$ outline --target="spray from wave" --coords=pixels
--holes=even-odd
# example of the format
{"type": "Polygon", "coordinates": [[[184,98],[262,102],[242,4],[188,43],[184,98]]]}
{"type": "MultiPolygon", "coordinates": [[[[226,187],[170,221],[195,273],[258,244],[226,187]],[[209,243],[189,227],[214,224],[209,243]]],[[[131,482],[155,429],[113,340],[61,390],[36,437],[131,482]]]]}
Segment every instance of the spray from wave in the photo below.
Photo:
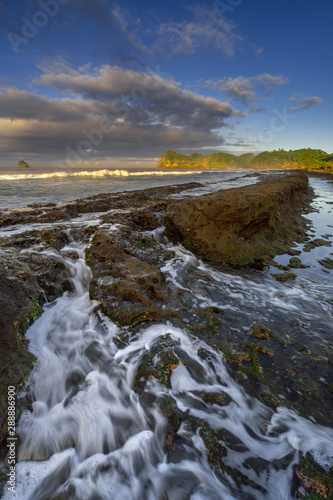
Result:
{"type": "Polygon", "coordinates": [[[175,175],[180,175],[199,174],[203,171],[172,171],[168,172],[160,171],[146,171],[130,172],[126,170],[113,170],[103,169],[105,170],[91,171],[85,171],[73,172],[61,171],[46,173],[20,174],[0,175],[0,180],[20,180],[57,178],[78,177],[91,177],[95,178],[104,177],[122,177],[156,175],[154,176],[175,175]]]}

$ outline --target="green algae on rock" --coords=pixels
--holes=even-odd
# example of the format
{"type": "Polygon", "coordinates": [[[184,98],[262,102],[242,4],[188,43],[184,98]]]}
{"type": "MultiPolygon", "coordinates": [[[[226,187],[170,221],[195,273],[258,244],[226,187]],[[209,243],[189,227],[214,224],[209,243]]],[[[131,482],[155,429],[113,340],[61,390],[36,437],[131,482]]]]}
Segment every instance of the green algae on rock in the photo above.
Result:
{"type": "Polygon", "coordinates": [[[310,203],[311,196],[306,175],[302,173],[293,173],[243,187],[224,190],[190,199],[180,200],[169,204],[165,218],[166,233],[172,240],[183,242],[184,246],[206,260],[219,264],[225,264],[235,267],[242,267],[251,265],[268,258],[272,258],[278,253],[286,253],[294,241],[303,241],[307,225],[307,221],[302,216],[303,209],[310,203]]]}
{"type": "Polygon", "coordinates": [[[283,273],[271,274],[277,281],[284,282],[288,280],[292,280],[296,279],[297,275],[293,273],[287,272],[283,273]]]}
{"type": "Polygon", "coordinates": [[[303,264],[299,258],[295,257],[294,257],[290,259],[289,262],[288,266],[291,268],[297,269],[302,268],[308,268],[309,266],[303,264]]]}
{"type": "Polygon", "coordinates": [[[318,261],[321,265],[328,269],[333,269],[333,260],[328,257],[318,261]]]}

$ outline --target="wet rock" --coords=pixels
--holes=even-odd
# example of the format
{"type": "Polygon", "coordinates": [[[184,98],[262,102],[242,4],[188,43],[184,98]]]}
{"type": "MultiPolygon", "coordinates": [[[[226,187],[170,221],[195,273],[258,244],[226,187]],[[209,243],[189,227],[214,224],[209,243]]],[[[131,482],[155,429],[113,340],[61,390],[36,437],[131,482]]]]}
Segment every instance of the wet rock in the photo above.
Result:
{"type": "MultiPolygon", "coordinates": [[[[0,212],[0,226],[8,226],[20,224],[53,222],[69,220],[82,214],[87,213],[105,212],[114,209],[123,210],[129,208],[131,209],[136,208],[140,210],[157,202],[156,209],[164,210],[166,206],[166,202],[162,198],[185,190],[203,186],[199,183],[193,182],[185,184],[172,186],[165,186],[129,192],[113,193],[103,193],[83,199],[79,199],[69,203],[65,203],[54,207],[53,204],[35,204],[22,210],[9,210],[5,209],[0,212]]],[[[147,215],[143,214],[147,221],[147,215]]]]}
{"type": "Polygon", "coordinates": [[[307,177],[301,173],[295,173],[264,181],[254,185],[225,190],[191,199],[182,200],[171,203],[168,207],[165,219],[166,233],[173,241],[180,241],[189,249],[205,259],[220,264],[228,264],[236,267],[240,267],[253,264],[256,260],[274,256],[278,253],[286,253],[294,240],[303,240],[305,233],[306,221],[301,215],[304,208],[309,202],[311,198],[307,177]]]}
{"type": "Polygon", "coordinates": [[[328,472],[327,472],[315,462],[310,453],[305,456],[301,457],[300,462],[294,468],[294,472],[297,477],[299,482],[306,492],[306,498],[314,498],[312,499],[320,498],[329,499],[333,497],[333,468],[331,467],[328,472]]]}
{"type": "Polygon", "coordinates": [[[332,242],[328,240],[320,239],[322,238],[318,238],[307,242],[304,246],[303,251],[308,252],[310,252],[312,249],[323,246],[331,247],[332,246],[332,242]]]}
{"type": "Polygon", "coordinates": [[[292,280],[296,279],[297,275],[293,273],[287,272],[279,274],[271,274],[277,281],[284,282],[288,280],[292,280]]]}
{"type": "Polygon", "coordinates": [[[69,241],[68,235],[59,228],[51,228],[53,229],[32,230],[28,230],[21,233],[12,235],[7,237],[0,237],[0,247],[13,247],[21,249],[27,249],[35,246],[39,246],[39,249],[52,248],[58,251],[66,245],[69,241]]]}
{"type": "Polygon", "coordinates": [[[308,268],[309,266],[304,265],[299,258],[295,257],[294,257],[289,260],[289,267],[292,268],[298,269],[301,268],[308,268]]]}
{"type": "Polygon", "coordinates": [[[328,269],[333,269],[333,260],[328,257],[318,261],[321,265],[328,269]]]}
{"type": "Polygon", "coordinates": [[[64,291],[73,288],[67,270],[63,264],[46,255],[21,253],[15,248],[1,248],[0,253],[0,307],[1,313],[0,322],[1,344],[0,399],[0,452],[5,451],[4,441],[6,434],[5,422],[7,406],[6,402],[8,385],[14,385],[17,391],[21,390],[22,384],[32,369],[34,358],[27,350],[27,343],[24,335],[27,329],[42,313],[42,306],[46,300],[50,301],[63,294],[64,291]]]}
{"type": "Polygon", "coordinates": [[[278,269],[282,271],[286,271],[289,272],[290,270],[291,269],[287,266],[280,264],[279,266],[278,264],[278,269]]]}
{"type": "Polygon", "coordinates": [[[166,316],[163,307],[169,300],[169,293],[164,276],[157,267],[139,258],[129,254],[126,248],[126,244],[122,238],[122,232],[118,231],[99,230],[95,234],[90,247],[87,251],[87,258],[93,272],[93,278],[90,285],[91,298],[101,301],[102,311],[112,319],[124,325],[133,325],[144,321],[161,320],[166,316]]]}

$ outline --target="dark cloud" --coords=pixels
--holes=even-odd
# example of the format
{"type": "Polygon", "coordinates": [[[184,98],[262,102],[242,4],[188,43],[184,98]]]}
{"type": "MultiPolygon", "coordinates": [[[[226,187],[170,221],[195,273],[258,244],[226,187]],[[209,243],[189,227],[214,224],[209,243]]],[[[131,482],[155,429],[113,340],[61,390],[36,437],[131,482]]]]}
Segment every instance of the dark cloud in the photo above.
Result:
{"type": "Polygon", "coordinates": [[[81,100],[61,99],[50,99],[42,96],[38,96],[26,91],[13,88],[9,88],[5,90],[0,88],[0,117],[12,120],[18,119],[33,120],[38,120],[38,122],[58,122],[81,121],[86,121],[89,114],[98,109],[94,104],[86,103],[81,100]]]}
{"type": "Polygon", "coordinates": [[[83,149],[87,149],[87,144],[91,143],[90,151],[84,151],[82,155],[85,159],[97,154],[106,157],[159,155],[166,149],[175,149],[182,147],[220,146],[225,142],[216,130],[227,125],[225,120],[231,117],[240,115],[231,105],[213,98],[204,97],[193,92],[183,90],[175,81],[166,79],[158,75],[108,66],[92,70],[89,65],[76,70],[63,63],[58,62],[43,74],[39,82],[57,89],[68,96],[61,98],[51,98],[12,88],[0,91],[0,124],[1,138],[0,149],[3,154],[16,152],[29,153],[43,152],[53,157],[62,159],[66,157],[68,148],[75,151],[83,145],[83,149]]]}
{"type": "Polygon", "coordinates": [[[126,157],[131,156],[136,157],[160,155],[167,149],[178,149],[184,147],[200,148],[209,144],[213,147],[224,143],[223,138],[219,137],[217,133],[209,132],[193,131],[188,126],[181,129],[174,127],[159,126],[151,127],[146,126],[135,127],[125,124],[119,124],[110,128],[107,132],[100,134],[100,123],[96,120],[84,128],[78,124],[51,125],[47,128],[40,123],[30,124],[26,127],[24,124],[13,127],[12,134],[7,126],[7,132],[2,132],[0,146],[1,154],[26,153],[40,154],[44,153],[53,158],[61,160],[65,159],[69,150],[80,153],[83,149],[82,158],[87,159],[98,156],[109,157],[126,157]],[[91,152],[86,153],[87,146],[91,152]]]}
{"type": "Polygon", "coordinates": [[[290,112],[295,112],[312,107],[321,103],[323,103],[323,99],[321,97],[317,96],[308,97],[296,95],[297,96],[293,96],[288,100],[295,101],[298,105],[289,109],[290,112]]]}
{"type": "Polygon", "coordinates": [[[213,98],[207,98],[190,91],[182,90],[175,81],[165,79],[155,74],[105,65],[88,73],[84,73],[65,66],[54,66],[45,72],[36,83],[42,83],[59,91],[73,95],[98,103],[106,113],[106,107],[115,110],[116,104],[127,107],[127,121],[137,124],[160,124],[180,127],[185,126],[206,131],[224,126],[227,118],[237,114],[229,104],[213,98]]]}

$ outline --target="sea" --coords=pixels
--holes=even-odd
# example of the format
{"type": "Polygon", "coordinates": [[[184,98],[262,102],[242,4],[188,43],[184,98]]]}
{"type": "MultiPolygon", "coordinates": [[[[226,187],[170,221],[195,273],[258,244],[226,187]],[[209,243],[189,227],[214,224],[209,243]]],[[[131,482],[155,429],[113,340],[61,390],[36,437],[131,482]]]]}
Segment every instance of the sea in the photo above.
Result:
{"type": "MultiPolygon", "coordinates": [[[[103,224],[103,230],[120,231],[117,225],[103,223],[99,214],[85,214],[70,221],[0,228],[0,236],[58,225],[72,235],[70,243],[53,257],[68,267],[75,290],[45,305],[43,314],[27,331],[31,351],[38,359],[21,397],[28,394],[33,404],[23,412],[17,428],[19,440],[15,473],[15,491],[4,490],[4,500],[38,500],[55,499],[84,500],[233,500],[285,500],[306,497],[305,482],[298,480],[293,472],[304,456],[325,475],[333,464],[333,431],[329,416],[331,411],[333,337],[333,271],[326,264],[333,259],[333,182],[328,178],[310,177],[310,184],[316,195],[306,216],[309,222],[308,240],[325,242],[308,250],[305,241],[294,246],[305,268],[292,269],[296,279],[280,282],[271,275],[280,272],[273,265],[264,270],[216,268],[201,260],[181,245],[165,238],[163,226],[144,234],[160,243],[172,256],[160,267],[171,290],[182,294],[186,310],[183,327],[175,327],[171,320],[146,326],[139,331],[120,327],[96,310],[97,305],[89,296],[90,269],[85,259],[86,244],[78,238],[78,227],[103,224]],[[248,336],[254,324],[265,325],[277,338],[275,357],[269,357],[263,373],[272,369],[280,390],[275,405],[267,405],[258,393],[267,390],[264,379],[249,392],[212,337],[194,335],[198,309],[224,310],[223,323],[229,345],[238,345],[247,337],[252,344],[263,342],[248,336]],[[154,352],[155,364],[167,349],[179,360],[172,367],[168,385],[152,377],[143,377],[140,395],[133,384],[141,361],[154,352]],[[165,408],[184,418],[171,439],[165,408]],[[290,358],[287,375],[279,367],[279,356],[290,358]],[[320,389],[321,397],[314,410],[308,403],[320,389]]],[[[65,202],[101,193],[111,193],[199,181],[203,186],[187,190],[172,197],[193,197],[223,189],[251,184],[280,172],[244,170],[171,171],[144,169],[115,169],[51,172],[40,168],[0,171],[0,209],[17,209],[39,202],[65,202]]],[[[279,265],[288,265],[291,255],[279,255],[274,260],[279,265]]],[[[52,250],[31,247],[24,252],[52,254],[52,250]]]]}
{"type": "Polygon", "coordinates": [[[50,171],[49,167],[38,166],[36,167],[11,169],[0,167],[0,208],[21,208],[33,203],[56,202],[65,202],[106,192],[111,193],[144,189],[146,188],[195,182],[207,183],[211,186],[206,191],[248,184],[255,181],[256,175],[246,170],[242,171],[194,170],[165,170],[149,168],[145,169],[133,168],[125,169],[121,168],[105,169],[88,168],[84,170],[77,168],[68,168],[64,170],[54,170],[50,171]]]}

